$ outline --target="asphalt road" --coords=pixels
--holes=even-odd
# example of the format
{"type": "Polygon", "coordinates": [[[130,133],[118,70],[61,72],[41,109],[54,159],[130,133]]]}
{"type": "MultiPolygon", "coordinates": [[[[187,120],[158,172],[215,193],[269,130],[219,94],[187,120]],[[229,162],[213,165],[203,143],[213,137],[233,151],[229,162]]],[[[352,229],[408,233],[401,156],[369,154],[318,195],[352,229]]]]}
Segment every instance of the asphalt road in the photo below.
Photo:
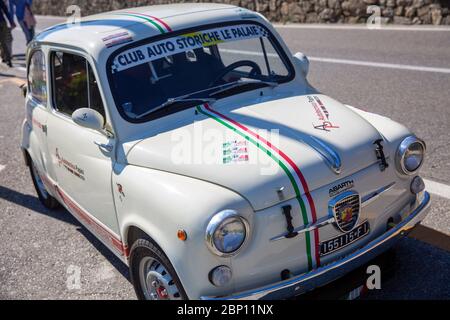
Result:
{"type": "MultiPolygon", "coordinates": [[[[432,210],[424,223],[423,232],[417,232],[410,237],[403,240],[396,246],[395,274],[381,284],[383,289],[369,292],[366,299],[450,299],[450,191],[450,134],[448,130],[450,119],[450,31],[435,31],[431,28],[424,31],[350,29],[346,28],[314,27],[290,28],[282,27],[277,29],[287,42],[292,52],[301,51],[311,57],[309,80],[318,89],[342,102],[390,117],[406,125],[427,142],[428,152],[423,174],[434,190],[432,210]],[[362,66],[360,61],[370,64],[362,66]]],[[[19,149],[21,123],[24,116],[23,99],[17,85],[25,78],[23,54],[25,50],[23,34],[18,30],[14,30],[14,70],[0,65],[0,241],[4,244],[0,249],[0,299],[135,299],[134,293],[128,278],[127,268],[119,261],[65,210],[50,212],[39,204],[19,149]],[[73,281],[78,274],[80,281],[73,281]]],[[[60,18],[38,17],[38,28],[42,29],[60,21],[60,18]]]]}

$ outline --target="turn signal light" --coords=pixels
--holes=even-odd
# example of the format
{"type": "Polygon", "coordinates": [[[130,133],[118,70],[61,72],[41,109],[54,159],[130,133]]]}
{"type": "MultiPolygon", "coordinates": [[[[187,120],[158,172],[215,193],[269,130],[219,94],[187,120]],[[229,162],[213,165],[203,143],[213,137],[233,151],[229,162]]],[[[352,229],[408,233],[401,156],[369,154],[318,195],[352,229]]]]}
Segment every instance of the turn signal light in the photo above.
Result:
{"type": "Polygon", "coordinates": [[[185,230],[180,229],[180,230],[177,231],[177,238],[178,236],[179,240],[184,241],[186,241],[187,237],[187,235],[185,231],[185,230]]]}

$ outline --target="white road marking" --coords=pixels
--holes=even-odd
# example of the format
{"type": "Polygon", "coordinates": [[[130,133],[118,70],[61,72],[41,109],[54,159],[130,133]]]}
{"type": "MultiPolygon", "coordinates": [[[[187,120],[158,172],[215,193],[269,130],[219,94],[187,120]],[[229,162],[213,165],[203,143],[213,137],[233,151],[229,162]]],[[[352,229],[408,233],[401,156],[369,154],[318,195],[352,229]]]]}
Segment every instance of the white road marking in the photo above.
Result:
{"type": "Polygon", "coordinates": [[[374,62],[356,60],[340,59],[330,58],[312,57],[308,57],[309,60],[314,61],[330,63],[345,64],[373,67],[384,68],[406,70],[426,72],[443,73],[450,74],[450,68],[444,68],[430,67],[410,65],[397,64],[374,62]]]}
{"type": "MultiPolygon", "coordinates": [[[[446,68],[430,67],[410,65],[396,64],[366,61],[345,59],[327,58],[320,57],[308,56],[308,60],[313,61],[340,64],[344,64],[364,66],[371,67],[384,68],[415,71],[441,73],[450,74],[450,68],[446,68]]],[[[262,56],[263,54],[259,52],[247,51],[241,50],[223,49],[220,51],[226,52],[245,55],[262,56]]],[[[277,57],[277,55],[269,52],[268,57],[277,57]]]]}
{"type": "Polygon", "coordinates": [[[425,184],[426,188],[427,191],[435,195],[448,199],[450,199],[450,186],[448,185],[433,181],[426,179],[424,179],[425,184]]]}
{"type": "Polygon", "coordinates": [[[366,24],[354,25],[348,25],[326,24],[285,24],[287,25],[279,24],[274,24],[275,28],[286,29],[314,29],[337,30],[356,30],[379,31],[433,31],[431,32],[438,31],[438,32],[445,31],[450,31],[450,27],[442,26],[437,27],[435,26],[409,26],[387,25],[383,25],[379,28],[368,28],[366,24]]]}
{"type": "Polygon", "coordinates": [[[1,165],[0,163],[0,172],[4,170],[6,167],[5,165],[1,165]]]}

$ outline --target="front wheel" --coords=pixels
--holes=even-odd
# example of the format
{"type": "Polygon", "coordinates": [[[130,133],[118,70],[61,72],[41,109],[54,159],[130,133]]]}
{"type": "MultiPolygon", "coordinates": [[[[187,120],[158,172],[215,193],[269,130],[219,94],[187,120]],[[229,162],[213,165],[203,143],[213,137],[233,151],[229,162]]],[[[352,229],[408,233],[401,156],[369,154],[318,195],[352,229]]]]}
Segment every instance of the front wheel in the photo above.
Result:
{"type": "Polygon", "coordinates": [[[164,253],[150,241],[146,239],[138,239],[132,246],[130,254],[130,274],[137,297],[141,300],[186,300],[187,296],[177,275],[172,265],[164,253]]]}
{"type": "Polygon", "coordinates": [[[34,186],[40,201],[46,208],[51,209],[56,209],[59,205],[58,201],[53,197],[49,194],[35,165],[33,161],[30,161],[30,172],[34,186]]]}

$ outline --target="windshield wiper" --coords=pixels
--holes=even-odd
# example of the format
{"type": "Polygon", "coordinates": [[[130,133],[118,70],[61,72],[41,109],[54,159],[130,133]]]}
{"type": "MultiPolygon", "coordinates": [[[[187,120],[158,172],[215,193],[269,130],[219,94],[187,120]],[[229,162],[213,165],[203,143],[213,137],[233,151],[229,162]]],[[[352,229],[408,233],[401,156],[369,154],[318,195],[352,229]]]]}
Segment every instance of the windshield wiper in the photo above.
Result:
{"type": "Polygon", "coordinates": [[[253,84],[261,84],[272,87],[273,88],[279,85],[278,84],[277,82],[264,81],[255,79],[249,80],[243,80],[242,79],[229,83],[225,84],[227,86],[211,93],[210,92],[210,96],[213,96],[238,87],[253,84]]]}
{"type": "Polygon", "coordinates": [[[136,116],[135,119],[139,119],[151,113],[156,112],[156,111],[167,107],[174,104],[182,102],[195,102],[208,103],[212,103],[216,101],[216,99],[212,98],[184,98],[187,96],[192,95],[190,94],[174,98],[170,98],[160,105],[145,112],[136,116]]]}
{"type": "Polygon", "coordinates": [[[165,102],[158,106],[141,114],[135,116],[135,119],[139,119],[158,110],[162,109],[174,104],[181,102],[193,102],[197,101],[203,103],[213,103],[218,99],[212,98],[206,98],[202,97],[196,98],[188,98],[194,95],[216,88],[220,88],[220,89],[209,94],[209,96],[212,96],[240,86],[243,86],[253,84],[260,84],[272,87],[272,88],[278,86],[278,82],[272,82],[259,80],[255,79],[249,80],[243,80],[241,79],[236,81],[224,84],[211,88],[209,88],[187,94],[173,98],[168,98],[165,102]]]}

